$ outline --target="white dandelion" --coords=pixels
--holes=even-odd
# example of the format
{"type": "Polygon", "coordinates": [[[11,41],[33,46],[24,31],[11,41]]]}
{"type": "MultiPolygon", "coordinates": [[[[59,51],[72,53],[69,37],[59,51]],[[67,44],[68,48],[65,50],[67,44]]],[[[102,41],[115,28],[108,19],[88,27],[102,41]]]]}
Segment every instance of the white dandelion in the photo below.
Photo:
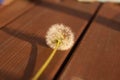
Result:
{"type": "Polygon", "coordinates": [[[72,46],[74,42],[74,36],[70,28],[62,24],[55,24],[51,26],[48,31],[46,37],[46,41],[49,46],[54,49],[46,61],[39,70],[36,74],[32,79],[33,80],[38,80],[38,79],[44,71],[49,64],[52,59],[54,56],[57,50],[66,50],[72,47],[72,46]]]}
{"type": "Polygon", "coordinates": [[[56,46],[58,40],[62,41],[61,42],[58,48],[58,50],[66,50],[70,48],[71,48],[74,43],[74,35],[70,28],[68,26],[61,24],[55,24],[53,25],[49,28],[49,29],[47,33],[46,38],[47,45],[48,45],[52,48],[54,49],[56,46]]]}

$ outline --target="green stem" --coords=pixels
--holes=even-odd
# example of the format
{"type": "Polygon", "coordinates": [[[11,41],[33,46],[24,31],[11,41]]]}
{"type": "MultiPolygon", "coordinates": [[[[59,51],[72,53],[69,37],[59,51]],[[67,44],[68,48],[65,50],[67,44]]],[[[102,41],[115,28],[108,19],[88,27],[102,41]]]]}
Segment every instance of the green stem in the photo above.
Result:
{"type": "Polygon", "coordinates": [[[49,64],[52,59],[54,56],[59,46],[61,41],[59,39],[57,43],[57,44],[54,50],[53,50],[51,54],[43,65],[36,74],[32,79],[33,80],[37,80],[41,75],[49,64]]]}

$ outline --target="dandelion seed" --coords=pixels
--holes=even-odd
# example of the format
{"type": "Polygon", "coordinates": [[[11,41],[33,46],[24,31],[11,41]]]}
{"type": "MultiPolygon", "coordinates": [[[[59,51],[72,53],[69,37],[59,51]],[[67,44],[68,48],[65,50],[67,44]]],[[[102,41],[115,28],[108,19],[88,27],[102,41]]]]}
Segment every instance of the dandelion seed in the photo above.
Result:
{"type": "Polygon", "coordinates": [[[66,50],[72,47],[72,46],[74,42],[74,36],[72,32],[69,27],[66,26],[62,24],[55,24],[51,26],[47,33],[46,37],[46,41],[49,46],[54,49],[46,61],[42,66],[40,69],[33,78],[32,80],[37,80],[41,75],[46,68],[47,67],[54,56],[57,50],[66,50]]]}
{"type": "Polygon", "coordinates": [[[47,33],[46,37],[46,41],[49,46],[54,49],[56,47],[57,41],[58,40],[62,41],[61,42],[60,47],[59,45],[58,50],[66,50],[72,47],[72,46],[74,42],[74,35],[70,28],[62,24],[55,24],[51,26],[47,33]]]}

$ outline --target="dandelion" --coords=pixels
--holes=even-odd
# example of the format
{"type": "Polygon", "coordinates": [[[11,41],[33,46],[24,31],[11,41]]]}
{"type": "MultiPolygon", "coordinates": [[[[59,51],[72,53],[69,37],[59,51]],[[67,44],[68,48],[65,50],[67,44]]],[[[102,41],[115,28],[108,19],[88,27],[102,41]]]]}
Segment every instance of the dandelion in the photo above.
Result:
{"type": "Polygon", "coordinates": [[[74,42],[74,36],[70,28],[62,24],[56,24],[52,25],[50,29],[48,31],[46,37],[46,41],[49,46],[54,49],[56,46],[58,40],[62,41],[61,42],[60,46],[59,44],[58,50],[66,50],[72,47],[72,46],[74,42]]]}
{"type": "Polygon", "coordinates": [[[74,35],[70,28],[69,27],[62,24],[55,24],[51,26],[47,33],[46,37],[46,41],[48,46],[53,49],[53,51],[46,61],[40,69],[32,80],[37,80],[41,75],[50,62],[54,56],[57,50],[66,50],[72,47],[74,43],[74,35]]]}

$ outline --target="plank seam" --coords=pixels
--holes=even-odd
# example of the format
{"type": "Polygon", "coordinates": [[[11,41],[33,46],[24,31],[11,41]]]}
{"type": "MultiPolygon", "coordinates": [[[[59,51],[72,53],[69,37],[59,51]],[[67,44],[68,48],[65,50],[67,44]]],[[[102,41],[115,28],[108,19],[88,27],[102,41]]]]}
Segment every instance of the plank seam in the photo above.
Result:
{"type": "Polygon", "coordinates": [[[64,70],[70,60],[70,59],[78,46],[83,39],[86,33],[90,27],[92,22],[93,22],[101,8],[104,3],[100,3],[100,4],[93,15],[90,20],[81,34],[77,40],[73,47],[70,51],[68,55],[61,66],[53,79],[53,80],[57,80],[60,76],[61,74],[64,70]]]}
{"type": "Polygon", "coordinates": [[[35,7],[33,6],[27,10],[23,12],[19,15],[13,19],[9,21],[9,22],[4,25],[0,27],[0,30],[13,22],[22,16],[30,11],[35,7]]]}

